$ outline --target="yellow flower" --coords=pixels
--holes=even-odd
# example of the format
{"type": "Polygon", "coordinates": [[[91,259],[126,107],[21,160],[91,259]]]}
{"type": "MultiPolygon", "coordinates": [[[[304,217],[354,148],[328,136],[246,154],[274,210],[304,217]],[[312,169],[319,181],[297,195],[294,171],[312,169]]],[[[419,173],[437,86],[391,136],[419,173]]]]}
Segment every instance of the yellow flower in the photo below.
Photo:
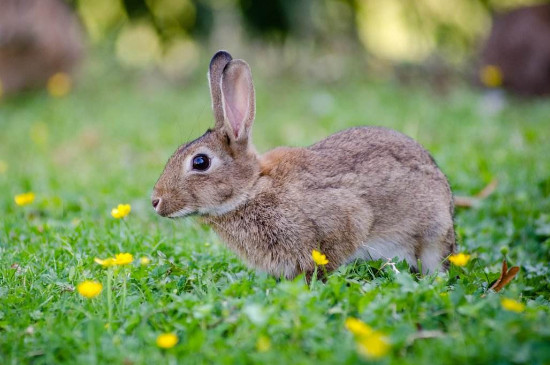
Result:
{"type": "Polygon", "coordinates": [[[359,319],[350,317],[345,320],[345,325],[348,330],[356,336],[358,351],[361,355],[370,358],[378,358],[383,356],[388,353],[391,347],[386,337],[382,333],[375,330],[359,319]]]}
{"type": "Polygon", "coordinates": [[[325,255],[320,252],[316,250],[313,250],[312,253],[312,257],[314,261],[317,265],[325,265],[329,263],[325,255]]]}
{"type": "Polygon", "coordinates": [[[129,253],[120,253],[115,255],[115,265],[125,265],[129,264],[133,262],[133,255],[129,253]]]}
{"type": "Polygon", "coordinates": [[[147,257],[141,257],[140,259],[140,263],[142,266],[146,266],[146,265],[150,264],[151,260],[147,257]]]}
{"type": "Polygon", "coordinates": [[[522,303],[512,299],[506,298],[501,299],[501,304],[504,309],[508,311],[512,311],[518,313],[522,313],[525,309],[525,305],[522,303]]]}
{"type": "Polygon", "coordinates": [[[114,218],[118,219],[126,217],[130,212],[132,207],[128,204],[119,204],[117,207],[112,209],[111,214],[114,218]]]}
{"type": "Polygon", "coordinates": [[[501,86],[503,81],[503,77],[501,69],[497,66],[493,65],[486,65],[481,69],[480,74],[480,79],[482,83],[486,86],[491,88],[495,88],[501,86]]]}
{"type": "Polygon", "coordinates": [[[265,352],[269,351],[271,347],[271,343],[269,338],[263,335],[259,337],[256,343],[256,348],[258,352],[265,352]]]}
{"type": "Polygon", "coordinates": [[[31,192],[29,192],[27,193],[19,194],[14,197],[15,203],[20,206],[22,206],[30,204],[34,201],[35,197],[35,194],[31,192]]]}
{"type": "Polygon", "coordinates": [[[117,265],[121,266],[129,264],[133,262],[133,255],[129,253],[120,253],[115,255],[115,258],[99,259],[101,258],[94,258],[94,261],[98,264],[103,265],[101,266],[108,267],[117,265]]]}
{"type": "Polygon", "coordinates": [[[95,281],[87,280],[78,285],[77,288],[78,292],[83,296],[87,298],[93,298],[99,295],[103,288],[101,283],[95,281]]]}
{"type": "Polygon", "coordinates": [[[94,258],[94,260],[96,263],[105,267],[108,267],[116,265],[116,260],[113,258],[102,259],[98,258],[94,258]]]}
{"type": "Polygon", "coordinates": [[[381,332],[374,331],[370,335],[363,337],[359,340],[357,344],[359,353],[368,358],[378,358],[382,357],[388,353],[391,348],[390,344],[385,336],[381,332]]]}
{"type": "Polygon", "coordinates": [[[351,318],[351,317],[346,319],[345,324],[346,328],[355,335],[358,336],[366,336],[370,335],[373,331],[373,329],[369,326],[360,320],[356,318],[351,318]]]}
{"type": "Polygon", "coordinates": [[[452,254],[449,258],[449,261],[455,265],[458,266],[465,266],[468,262],[471,256],[467,254],[461,253],[453,255],[452,254]]]}
{"type": "Polygon", "coordinates": [[[159,335],[156,340],[156,342],[157,346],[161,348],[166,349],[174,347],[177,344],[178,340],[178,336],[173,333],[166,333],[159,335]]]}
{"type": "Polygon", "coordinates": [[[1,160],[0,161],[0,174],[4,174],[7,170],[8,169],[8,165],[5,161],[1,160]]]}
{"type": "Polygon", "coordinates": [[[50,95],[56,97],[62,97],[66,95],[70,92],[72,86],[72,82],[71,77],[66,73],[60,72],[56,73],[49,78],[47,84],[47,89],[50,95]]]}

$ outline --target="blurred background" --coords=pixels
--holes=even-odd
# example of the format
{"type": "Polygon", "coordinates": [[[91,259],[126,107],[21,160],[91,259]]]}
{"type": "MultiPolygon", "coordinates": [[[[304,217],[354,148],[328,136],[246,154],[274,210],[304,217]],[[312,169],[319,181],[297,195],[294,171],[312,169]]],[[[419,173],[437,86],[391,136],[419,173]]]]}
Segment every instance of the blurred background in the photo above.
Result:
{"type": "Polygon", "coordinates": [[[236,56],[250,61],[258,73],[267,77],[280,75],[331,82],[363,74],[394,78],[402,83],[425,82],[439,92],[445,92],[456,79],[491,88],[503,87],[521,95],[543,95],[550,92],[550,3],[531,0],[463,0],[450,2],[437,0],[404,1],[400,0],[276,0],[270,1],[248,0],[3,0],[0,4],[0,78],[2,94],[7,95],[30,89],[47,88],[52,95],[61,96],[81,81],[78,77],[101,63],[113,73],[130,69],[136,77],[154,78],[156,84],[166,82],[182,85],[205,72],[208,58],[218,49],[227,49],[236,56]]]}

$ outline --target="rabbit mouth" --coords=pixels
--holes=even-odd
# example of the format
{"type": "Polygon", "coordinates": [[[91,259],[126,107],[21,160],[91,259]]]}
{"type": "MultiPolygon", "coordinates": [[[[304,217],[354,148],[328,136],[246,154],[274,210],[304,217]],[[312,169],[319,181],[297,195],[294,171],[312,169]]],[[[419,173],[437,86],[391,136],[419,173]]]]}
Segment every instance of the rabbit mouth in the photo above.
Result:
{"type": "Polygon", "coordinates": [[[181,207],[181,202],[175,204],[171,204],[169,199],[164,198],[158,195],[154,194],[152,198],[152,204],[153,208],[157,214],[163,217],[172,218],[178,218],[188,216],[198,212],[196,209],[190,206],[185,206],[181,207]]]}
{"type": "Polygon", "coordinates": [[[195,210],[191,208],[184,208],[171,213],[166,215],[166,217],[171,218],[179,218],[184,217],[198,213],[195,210]]]}

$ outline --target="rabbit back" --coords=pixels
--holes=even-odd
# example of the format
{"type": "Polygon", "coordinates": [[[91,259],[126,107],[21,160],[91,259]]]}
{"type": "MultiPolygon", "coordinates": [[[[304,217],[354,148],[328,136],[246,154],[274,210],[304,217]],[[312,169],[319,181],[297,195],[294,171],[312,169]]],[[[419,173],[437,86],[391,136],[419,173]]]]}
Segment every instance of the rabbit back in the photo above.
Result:
{"type": "Polygon", "coordinates": [[[398,132],[380,127],[359,127],[343,131],[307,148],[279,147],[259,157],[260,175],[250,194],[251,198],[240,208],[223,216],[204,218],[237,253],[252,265],[278,276],[292,277],[301,272],[312,271],[314,267],[310,251],[317,248],[327,255],[330,270],[354,259],[390,259],[397,256],[416,268],[419,259],[422,263],[422,271],[433,271],[441,267],[444,257],[454,250],[454,240],[452,196],[446,179],[429,154],[415,141],[398,132]]]}

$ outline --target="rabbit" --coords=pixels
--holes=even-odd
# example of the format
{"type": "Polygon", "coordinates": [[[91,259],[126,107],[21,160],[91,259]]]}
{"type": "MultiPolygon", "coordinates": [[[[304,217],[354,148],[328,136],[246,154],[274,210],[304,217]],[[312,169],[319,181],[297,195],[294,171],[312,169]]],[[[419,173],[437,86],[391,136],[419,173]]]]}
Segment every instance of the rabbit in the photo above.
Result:
{"type": "Polygon", "coordinates": [[[357,127],[344,130],[308,147],[278,147],[262,155],[257,153],[251,141],[251,130],[255,115],[255,93],[249,65],[244,60],[234,59],[226,51],[219,51],[212,58],[208,73],[215,126],[200,137],[179,147],[167,163],[153,190],[152,205],[160,216],[173,218],[194,215],[213,229],[230,248],[252,267],[278,277],[293,278],[303,273],[310,278],[315,269],[311,250],[319,250],[329,260],[325,267],[328,272],[357,259],[373,260],[399,258],[407,261],[412,270],[427,273],[447,270],[446,257],[455,251],[452,193],[447,179],[428,152],[412,139],[396,131],[381,127],[357,127]]]}

